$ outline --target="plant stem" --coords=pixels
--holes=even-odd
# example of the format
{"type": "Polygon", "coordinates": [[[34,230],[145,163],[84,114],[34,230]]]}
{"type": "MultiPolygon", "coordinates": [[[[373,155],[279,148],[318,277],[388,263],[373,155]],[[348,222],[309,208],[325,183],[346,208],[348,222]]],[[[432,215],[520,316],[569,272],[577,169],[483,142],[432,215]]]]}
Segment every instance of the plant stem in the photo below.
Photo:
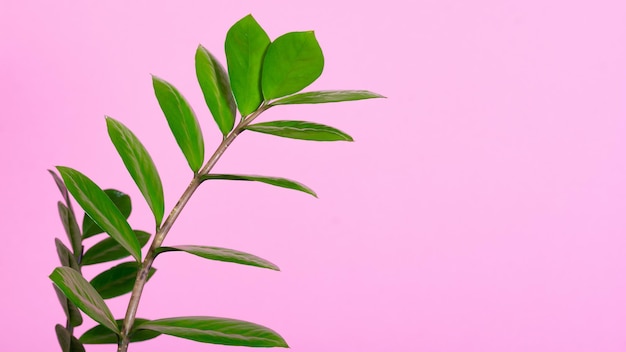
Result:
{"type": "Polygon", "coordinates": [[[121,333],[121,337],[118,343],[118,352],[126,352],[130,341],[130,333],[134,323],[138,307],[143,289],[147,281],[149,272],[157,253],[156,252],[163,242],[169,231],[185,206],[193,194],[202,182],[201,176],[209,173],[226,150],[234,140],[245,128],[250,123],[264,111],[271,107],[263,103],[258,109],[247,117],[241,119],[237,126],[224,138],[209,160],[194,177],[173,208],[160,229],[158,229],[139,271],[133,288],[123,324],[121,333]]]}

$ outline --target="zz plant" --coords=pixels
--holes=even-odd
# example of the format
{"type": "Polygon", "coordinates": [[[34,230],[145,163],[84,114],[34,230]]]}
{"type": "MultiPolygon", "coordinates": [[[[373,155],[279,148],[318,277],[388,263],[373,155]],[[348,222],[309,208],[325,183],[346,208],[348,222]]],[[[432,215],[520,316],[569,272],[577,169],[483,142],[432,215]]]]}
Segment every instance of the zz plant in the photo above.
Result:
{"type": "Polygon", "coordinates": [[[246,130],[288,138],[317,141],[353,141],[349,135],[330,126],[304,121],[275,121],[254,123],[258,116],[270,108],[281,105],[329,103],[383,97],[368,91],[319,91],[298,93],[321,75],[324,63],[322,51],[312,31],[287,33],[272,41],[253,17],[248,15],[233,25],[227,33],[225,44],[228,72],[202,45],[197,48],[195,62],[197,78],[207,105],[223,137],[215,152],[206,161],[203,135],[194,112],[177,88],[161,78],[152,77],[155,95],[174,137],[193,173],[191,182],[167,217],[165,217],[163,187],[154,162],[136,135],[120,122],[110,117],[106,118],[107,131],[113,144],[152,212],[155,223],[153,234],[133,229],[126,220],[132,211],[129,195],[113,189],[102,189],[80,171],[67,167],[57,166],[58,174],[50,171],[62,195],[58,209],[70,246],[55,238],[56,247],[62,266],[55,268],[50,277],[67,319],[65,325],[56,324],[56,333],[63,352],[85,351],[84,344],[116,344],[118,352],[126,352],[130,343],[151,339],[164,334],[206,343],[256,347],[289,347],[284,339],[272,329],[245,321],[207,316],[179,317],[151,320],[135,317],[145,284],[155,272],[153,264],[158,255],[173,251],[185,252],[203,258],[277,270],[277,266],[262,258],[235,250],[201,245],[162,246],[163,241],[191,196],[203,182],[214,179],[252,181],[295,190],[316,196],[313,190],[302,184],[285,178],[250,175],[215,174],[210,171],[236,137],[246,130]],[[104,301],[131,292],[124,319],[116,319],[104,301]],[[83,266],[105,263],[129,257],[128,261],[115,265],[89,280],[81,274],[83,266]],[[73,329],[83,323],[82,312],[99,324],[77,338],[73,329]],[[103,233],[109,235],[85,251],[83,240],[103,233]],[[85,212],[81,228],[69,195],[71,195],[85,212]],[[151,240],[150,248],[142,255],[142,248],[151,240]],[[241,118],[235,118],[238,110],[241,118]]]}

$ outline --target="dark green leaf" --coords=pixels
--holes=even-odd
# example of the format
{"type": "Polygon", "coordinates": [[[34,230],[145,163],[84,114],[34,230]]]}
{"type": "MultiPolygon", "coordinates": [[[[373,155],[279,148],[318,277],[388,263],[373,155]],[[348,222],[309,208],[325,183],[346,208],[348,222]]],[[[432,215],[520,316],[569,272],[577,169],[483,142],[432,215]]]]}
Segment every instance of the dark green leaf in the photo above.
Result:
{"type": "Polygon", "coordinates": [[[141,249],[134,233],[124,217],[115,205],[103,190],[99,188],[96,184],[83,174],[73,169],[59,166],[58,169],[69,191],[89,216],[94,220],[96,224],[116,240],[135,257],[137,261],[141,261],[141,249]]]}
{"type": "Polygon", "coordinates": [[[264,183],[280,187],[285,188],[301,191],[312,195],[315,197],[317,197],[316,193],[311,189],[304,185],[295,181],[283,178],[252,175],[239,175],[217,174],[211,174],[207,175],[203,175],[201,179],[204,180],[218,179],[223,180],[232,180],[251,181],[255,181],[264,183]]]}
{"type": "Polygon", "coordinates": [[[112,314],[102,298],[94,288],[84,279],[80,273],[75,270],[68,267],[58,267],[51,273],[50,278],[69,300],[87,315],[97,322],[105,326],[115,332],[120,333],[112,314]]]}
{"type": "Polygon", "coordinates": [[[72,210],[68,209],[62,202],[58,202],[58,211],[64,228],[72,247],[73,252],[75,257],[77,258],[81,255],[82,251],[82,240],[80,230],[77,223],[75,216],[72,210]]]}
{"type": "Polygon", "coordinates": [[[234,125],[236,110],[236,105],[232,94],[228,76],[221,64],[217,60],[210,52],[200,45],[196,52],[195,59],[196,75],[207,105],[222,134],[225,136],[231,131],[234,125]]]}
{"type": "MultiPolygon", "coordinates": [[[[118,242],[111,238],[107,238],[93,245],[84,255],[81,264],[84,265],[91,265],[111,261],[124,258],[131,254],[118,243],[118,242]]],[[[148,233],[142,231],[134,230],[140,246],[143,247],[148,241],[151,235],[148,233]]]]}
{"type": "Polygon", "coordinates": [[[79,270],[79,265],[75,257],[71,252],[59,238],[55,238],[55,244],[58,256],[60,261],[62,265],[66,267],[70,267],[76,270],[79,270]]]}
{"type": "MultiPolygon", "coordinates": [[[[101,273],[91,280],[90,283],[104,300],[122,295],[132,291],[139,268],[139,264],[135,262],[126,262],[113,267],[101,273]]],[[[153,275],[156,270],[157,269],[151,268],[149,272],[148,279],[153,275]]]]}
{"type": "Polygon", "coordinates": [[[50,173],[54,180],[65,201],[67,206],[71,207],[70,203],[71,204],[68,191],[60,177],[53,171],[52,170],[48,170],[49,174],[50,173]]]}
{"type": "Polygon", "coordinates": [[[303,104],[317,104],[324,103],[341,102],[359,100],[377,98],[385,98],[384,96],[371,92],[363,90],[342,90],[338,91],[316,91],[296,94],[279,99],[271,103],[271,105],[303,104]]]}
{"type": "Polygon", "coordinates": [[[80,312],[76,306],[70,302],[60,289],[57,286],[53,285],[55,291],[66,316],[70,323],[70,325],[75,327],[82,325],[83,320],[80,312]]]}
{"type": "Polygon", "coordinates": [[[262,89],[265,100],[273,99],[296,93],[312,83],[321,75],[324,64],[324,59],[322,51],[313,32],[309,31],[307,32],[293,32],[282,35],[269,45],[264,59],[262,71],[262,89]]]}
{"type": "Polygon", "coordinates": [[[270,39],[263,29],[251,15],[247,15],[232,26],[227,34],[225,44],[225,50],[229,75],[233,93],[239,110],[242,116],[246,116],[253,112],[259,107],[263,100],[261,85],[261,72],[264,56],[270,44],[270,39]]]}
{"type": "Polygon", "coordinates": [[[266,260],[251,254],[230,249],[215,247],[188,245],[178,245],[180,246],[164,247],[157,248],[157,254],[172,251],[183,251],[203,258],[225,262],[229,262],[271,269],[279,271],[280,269],[274,264],[266,260]]]}
{"type": "MultiPolygon", "coordinates": [[[[132,205],[130,197],[126,194],[117,190],[113,189],[105,189],[104,191],[124,217],[126,220],[130,216],[132,209],[132,205]]],[[[83,218],[83,222],[82,226],[83,230],[83,239],[85,239],[104,232],[86,213],[83,218]]]]}
{"type": "MultiPolygon", "coordinates": [[[[97,325],[84,333],[79,339],[83,344],[118,344],[118,336],[107,328],[101,325],[97,325]]],[[[149,322],[146,319],[136,318],[133,329],[131,329],[130,336],[130,342],[139,342],[155,338],[161,334],[157,332],[149,330],[136,329],[135,327],[142,323],[149,322]]],[[[120,330],[122,329],[123,319],[116,320],[116,322],[120,330]]]]}
{"type": "Polygon", "coordinates": [[[266,122],[249,125],[245,128],[252,131],[253,131],[289,138],[305,140],[320,141],[353,141],[352,137],[345,133],[333,127],[315,123],[302,121],[269,121],[271,122],[266,122]]]}
{"type": "Polygon", "coordinates": [[[170,128],[189,165],[194,172],[197,172],[202,166],[204,158],[204,142],[199,123],[193,111],[188,103],[177,89],[169,83],[157,77],[153,76],[153,85],[156,97],[163,112],[170,128]]]}
{"type": "Polygon", "coordinates": [[[56,335],[62,351],[65,352],[85,352],[85,349],[81,342],[72,335],[66,328],[61,325],[57,324],[55,327],[56,335]]]}
{"type": "Polygon", "coordinates": [[[156,331],[165,334],[175,336],[200,342],[225,345],[257,347],[289,347],[285,341],[279,334],[272,330],[263,326],[248,322],[239,320],[224,318],[195,316],[197,317],[182,317],[154,320],[138,325],[138,328],[156,331]]]}
{"type": "Polygon", "coordinates": [[[110,117],[106,118],[108,133],[111,140],[123,161],[124,164],[146,200],[154,215],[157,226],[160,226],[164,212],[164,198],[161,180],[155,165],[152,159],[146,149],[135,135],[125,125],[110,117]]]}

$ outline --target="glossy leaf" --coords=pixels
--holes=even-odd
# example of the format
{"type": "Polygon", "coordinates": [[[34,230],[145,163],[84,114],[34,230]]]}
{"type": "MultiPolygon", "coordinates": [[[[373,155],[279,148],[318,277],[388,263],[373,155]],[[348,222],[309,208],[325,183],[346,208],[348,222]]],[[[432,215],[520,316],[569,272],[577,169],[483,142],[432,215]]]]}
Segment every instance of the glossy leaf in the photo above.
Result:
{"type": "MultiPolygon", "coordinates": [[[[90,283],[103,299],[108,299],[122,295],[132,291],[139,268],[139,264],[135,262],[126,262],[113,267],[101,273],[91,280],[90,283]]],[[[154,274],[156,270],[155,268],[151,268],[149,272],[148,279],[154,274]]]]}
{"type": "Polygon", "coordinates": [[[62,202],[58,202],[58,211],[64,228],[71,245],[74,255],[77,259],[81,255],[82,251],[82,240],[80,230],[77,223],[75,216],[72,210],[68,209],[62,202]]]}
{"type": "Polygon", "coordinates": [[[66,267],[57,267],[50,276],[50,278],[69,300],[87,315],[97,322],[105,326],[115,332],[120,333],[112,314],[102,298],[94,288],[84,279],[80,273],[73,269],[66,267]]]}
{"type": "Polygon", "coordinates": [[[195,255],[206,259],[229,262],[270,269],[278,271],[280,270],[276,265],[264,259],[251,254],[230,249],[214,247],[191,245],[178,245],[180,246],[164,247],[157,248],[157,254],[173,251],[180,251],[195,255]]]}
{"type": "Polygon", "coordinates": [[[192,109],[188,103],[178,90],[171,84],[157,77],[153,76],[153,85],[156,97],[163,112],[167,120],[169,126],[191,169],[196,172],[202,167],[204,156],[204,142],[199,123],[192,109]]]}
{"type": "Polygon", "coordinates": [[[196,75],[207,105],[214,119],[223,135],[225,136],[231,131],[234,126],[236,111],[236,105],[232,94],[228,75],[223,67],[209,51],[200,45],[196,52],[195,59],[196,75]]]}
{"type": "Polygon", "coordinates": [[[335,128],[325,125],[316,123],[301,121],[289,121],[283,120],[281,121],[273,121],[254,124],[246,126],[246,129],[257,132],[269,134],[287,138],[316,141],[353,141],[352,137],[345,133],[335,128]]]}
{"type": "Polygon", "coordinates": [[[338,102],[352,101],[376,98],[385,98],[384,96],[365,90],[341,90],[337,91],[316,91],[296,94],[281,98],[276,100],[271,103],[272,106],[276,105],[299,104],[314,104],[338,102]]]}
{"type": "MultiPolygon", "coordinates": [[[[118,344],[118,336],[107,328],[101,325],[97,325],[84,333],[79,339],[83,344],[118,344]]],[[[152,339],[162,334],[160,333],[149,330],[136,329],[135,327],[143,323],[148,322],[148,320],[140,318],[136,318],[135,321],[134,326],[131,330],[129,337],[130,337],[130,342],[138,342],[152,339]]],[[[116,322],[120,331],[122,329],[123,319],[116,320],[116,322]]]]}
{"type": "Polygon", "coordinates": [[[273,99],[296,93],[311,84],[321,75],[324,64],[324,59],[322,51],[313,32],[309,31],[306,32],[293,32],[282,35],[269,45],[264,59],[262,71],[262,89],[265,100],[273,99]]]}
{"type": "Polygon", "coordinates": [[[127,222],[125,218],[104,191],[97,186],[94,182],[81,173],[73,169],[59,166],[58,168],[69,191],[85,211],[94,221],[99,226],[133,255],[137,261],[141,261],[141,250],[134,233],[127,222]]]}
{"type": "MultiPolygon", "coordinates": [[[[132,209],[132,205],[130,197],[126,194],[117,190],[113,189],[105,189],[104,191],[124,217],[126,220],[130,216],[132,209]]],[[[85,239],[104,232],[86,213],[83,218],[83,222],[82,226],[83,230],[83,239],[85,239]]]]}
{"type": "MultiPolygon", "coordinates": [[[[121,246],[118,242],[111,238],[107,238],[92,246],[83,256],[81,264],[84,265],[91,265],[121,259],[131,255],[128,251],[121,246]]],[[[135,233],[140,246],[142,247],[147,244],[151,236],[150,234],[142,231],[134,230],[135,233]]]]}
{"type": "Polygon", "coordinates": [[[164,198],[161,180],[155,165],[152,159],[146,149],[136,136],[124,125],[111,117],[107,117],[106,120],[108,133],[126,168],[137,185],[153,213],[157,227],[160,226],[164,213],[164,198]]]}
{"type": "Polygon", "coordinates": [[[76,306],[70,302],[60,289],[57,286],[53,285],[53,287],[60,303],[65,314],[70,323],[70,325],[75,327],[82,325],[83,320],[80,312],[76,306]]]}
{"type": "Polygon", "coordinates": [[[62,266],[69,267],[79,271],[79,265],[75,257],[69,249],[65,245],[59,238],[55,238],[55,244],[58,256],[62,266]]]}
{"type": "Polygon", "coordinates": [[[226,318],[193,316],[191,317],[182,317],[154,320],[138,325],[138,328],[151,330],[169,335],[206,343],[237,346],[260,347],[288,347],[287,343],[279,334],[272,330],[260,325],[244,321],[226,318]]]}
{"type": "Polygon", "coordinates": [[[58,341],[63,352],[85,352],[85,349],[81,342],[72,335],[66,328],[59,324],[55,325],[55,330],[57,337],[58,341]]]}
{"type": "Polygon", "coordinates": [[[203,180],[213,180],[211,179],[226,180],[253,181],[260,182],[284,188],[296,190],[312,195],[315,197],[317,197],[316,193],[311,189],[304,185],[298,182],[291,180],[283,178],[262,176],[252,175],[241,175],[219,174],[211,174],[207,175],[203,175],[201,179],[203,180]]]}
{"type": "Polygon", "coordinates": [[[270,39],[263,29],[251,15],[247,15],[232,26],[226,35],[225,50],[229,75],[233,93],[239,110],[242,116],[246,116],[255,111],[261,104],[263,100],[263,96],[261,86],[261,74],[263,61],[266,51],[270,44],[270,39]]]}

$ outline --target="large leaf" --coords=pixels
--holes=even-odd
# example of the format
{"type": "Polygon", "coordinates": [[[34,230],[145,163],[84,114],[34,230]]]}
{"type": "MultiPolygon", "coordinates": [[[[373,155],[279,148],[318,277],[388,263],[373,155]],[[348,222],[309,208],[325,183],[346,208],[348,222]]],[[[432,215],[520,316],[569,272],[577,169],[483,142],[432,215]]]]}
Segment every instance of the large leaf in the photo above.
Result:
{"type": "Polygon", "coordinates": [[[62,266],[69,267],[79,271],[79,265],[75,257],[71,252],[59,238],[55,238],[55,244],[58,256],[62,266]]]}
{"type": "Polygon", "coordinates": [[[75,217],[74,212],[61,202],[58,202],[58,211],[64,228],[70,242],[75,257],[77,258],[81,255],[82,251],[82,240],[80,231],[75,217]]]}
{"type": "Polygon", "coordinates": [[[251,15],[247,15],[232,26],[227,33],[225,43],[225,50],[229,75],[233,93],[239,110],[242,116],[246,116],[253,112],[259,107],[263,100],[263,96],[261,86],[261,73],[264,56],[270,44],[270,39],[263,29],[251,15]]]}
{"type": "Polygon", "coordinates": [[[204,142],[199,123],[191,107],[179,91],[171,84],[157,77],[153,76],[153,85],[156,97],[163,112],[167,120],[169,126],[191,169],[196,172],[202,167],[204,156],[204,142]]]}
{"type": "Polygon", "coordinates": [[[340,90],[338,91],[316,91],[296,94],[275,100],[270,104],[273,105],[302,104],[315,104],[351,101],[376,98],[385,98],[384,96],[365,90],[340,90]]]}
{"type": "Polygon", "coordinates": [[[83,320],[80,312],[76,306],[70,302],[60,289],[57,286],[53,285],[53,287],[57,295],[58,299],[67,318],[71,326],[78,326],[82,325],[83,320]]]}
{"type": "MultiPolygon", "coordinates": [[[[107,328],[101,325],[97,325],[84,333],[79,339],[83,344],[118,344],[118,336],[107,328]]],[[[130,342],[138,342],[152,339],[162,334],[160,333],[148,330],[135,329],[136,326],[143,323],[148,322],[148,320],[136,317],[134,325],[129,335],[130,342]]],[[[116,320],[116,322],[120,330],[122,329],[123,319],[116,320]]]]}
{"type": "Polygon", "coordinates": [[[228,75],[222,66],[210,52],[200,45],[197,49],[195,59],[196,75],[207,105],[222,134],[225,136],[231,131],[234,125],[236,110],[236,105],[231,90],[228,75]]]}
{"type": "Polygon", "coordinates": [[[85,349],[81,342],[73,336],[66,328],[59,324],[55,325],[55,330],[57,337],[58,341],[60,345],[62,352],[85,352],[85,349]]]}
{"type": "MultiPolygon", "coordinates": [[[[131,292],[134,286],[136,278],[139,268],[139,264],[135,262],[126,262],[113,267],[101,273],[91,280],[90,283],[103,299],[107,299],[119,296],[131,292]]],[[[154,274],[156,270],[155,268],[151,268],[149,272],[148,279],[154,274]]]]}
{"type": "MultiPolygon", "coordinates": [[[[130,197],[126,194],[117,190],[113,189],[105,189],[104,191],[124,217],[127,220],[132,211],[132,203],[130,197]]],[[[82,225],[83,231],[83,239],[85,239],[104,232],[89,216],[90,215],[85,214],[82,225]]]]}
{"type": "MultiPolygon", "coordinates": [[[[84,265],[91,265],[111,261],[124,258],[131,254],[118,243],[118,242],[111,238],[107,238],[92,246],[83,256],[81,264],[84,265]]],[[[143,231],[135,230],[135,233],[140,246],[143,247],[149,240],[151,236],[150,234],[143,231]]]]}
{"type": "Polygon", "coordinates": [[[105,326],[113,332],[120,333],[112,314],[103,299],[93,287],[75,270],[68,267],[57,267],[49,277],[70,301],[87,315],[97,322],[105,326]]]}
{"type": "Polygon", "coordinates": [[[165,334],[201,342],[208,343],[226,345],[256,347],[288,347],[287,343],[279,334],[272,330],[261,325],[239,320],[225,318],[194,316],[190,317],[182,317],[154,320],[138,325],[138,328],[152,330],[165,334]]]}
{"type": "Polygon", "coordinates": [[[316,193],[308,187],[298,182],[291,180],[283,178],[262,176],[252,175],[241,175],[219,174],[208,174],[201,177],[201,181],[214,179],[223,180],[255,181],[280,187],[285,188],[301,191],[317,197],[316,193]]]}
{"type": "Polygon", "coordinates": [[[305,32],[293,32],[282,35],[269,45],[263,62],[262,75],[262,89],[265,100],[273,99],[296,93],[312,83],[321,75],[324,64],[324,59],[322,51],[312,30],[305,32]]]}
{"type": "Polygon", "coordinates": [[[58,169],[62,176],[67,188],[76,200],[95,223],[117,241],[137,259],[137,261],[141,261],[141,250],[139,244],[135,235],[125,218],[104,191],[86,176],[79,172],[73,169],[59,166],[58,169]]]}
{"type": "Polygon", "coordinates": [[[181,251],[195,255],[207,259],[234,263],[271,269],[277,271],[281,270],[276,265],[264,259],[251,254],[230,249],[214,247],[191,245],[178,245],[180,246],[164,247],[157,248],[157,254],[173,251],[181,251]]]}
{"type": "Polygon", "coordinates": [[[123,161],[125,166],[146,200],[153,213],[157,227],[160,226],[164,213],[164,198],[161,180],[153,161],[146,149],[136,136],[125,125],[110,117],[106,118],[108,133],[111,140],[123,161]]]}
{"type": "Polygon", "coordinates": [[[292,121],[283,120],[279,121],[273,121],[254,124],[246,126],[246,129],[253,131],[289,138],[305,140],[320,141],[353,141],[352,137],[345,133],[335,128],[326,125],[303,121],[292,121]]]}

